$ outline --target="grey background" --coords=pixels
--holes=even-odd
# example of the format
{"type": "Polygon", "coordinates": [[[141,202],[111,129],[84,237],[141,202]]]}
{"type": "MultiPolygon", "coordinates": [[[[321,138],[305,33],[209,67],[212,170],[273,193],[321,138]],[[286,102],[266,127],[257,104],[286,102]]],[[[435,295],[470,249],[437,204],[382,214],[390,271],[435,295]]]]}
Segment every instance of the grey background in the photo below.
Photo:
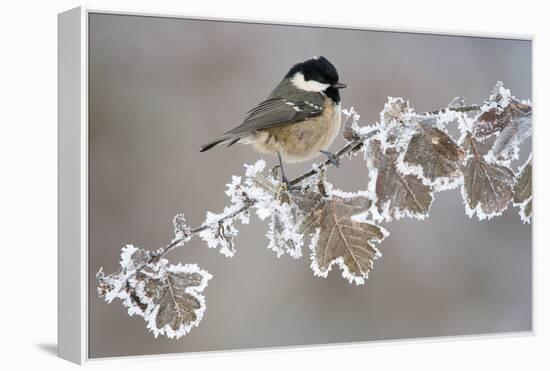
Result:
{"type": "MultiPolygon", "coordinates": [[[[247,110],[267,96],[292,64],[314,55],[324,55],[337,66],[342,80],[351,87],[343,92],[343,107],[354,106],[365,122],[375,122],[387,96],[407,97],[418,112],[444,107],[455,95],[464,95],[469,103],[481,103],[499,79],[519,98],[531,98],[531,45],[529,41],[253,24],[115,15],[94,14],[90,16],[89,102],[90,236],[89,355],[98,357],[264,347],[531,330],[532,323],[531,226],[522,224],[515,208],[508,209],[502,217],[482,222],[466,217],[458,189],[438,194],[427,221],[406,220],[386,224],[392,235],[379,246],[383,254],[365,286],[350,285],[335,268],[326,280],[312,275],[307,249],[299,261],[266,250],[265,224],[255,219],[237,236],[237,255],[229,260],[197,238],[168,256],[172,262],[195,262],[215,276],[205,291],[208,309],[201,325],[181,340],[155,339],[141,317],[129,317],[119,301],[108,305],[96,296],[95,273],[101,265],[107,273],[117,269],[121,246],[128,243],[154,250],[172,239],[171,217],[182,211],[193,226],[201,224],[207,210],[220,211],[226,204],[224,186],[234,174],[242,174],[242,163],[253,163],[259,156],[249,147],[218,148],[199,154],[200,145],[236,125],[247,110]]],[[[329,179],[344,190],[365,189],[367,180],[364,162],[358,158],[328,172],[329,179]]],[[[312,165],[308,163],[288,166],[289,176],[296,176],[312,165]]],[[[527,142],[521,153],[523,160],[531,147],[527,142]]],[[[344,141],[339,137],[332,149],[339,148],[344,141]]]]}

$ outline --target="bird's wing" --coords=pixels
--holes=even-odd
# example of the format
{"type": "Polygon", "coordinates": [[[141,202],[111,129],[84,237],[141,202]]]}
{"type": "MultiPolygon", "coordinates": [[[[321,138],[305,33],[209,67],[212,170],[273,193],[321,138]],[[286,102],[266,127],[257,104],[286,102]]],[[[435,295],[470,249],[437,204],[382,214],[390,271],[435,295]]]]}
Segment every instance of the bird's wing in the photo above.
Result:
{"type": "Polygon", "coordinates": [[[324,109],[324,95],[320,93],[306,93],[298,95],[297,94],[288,99],[277,96],[272,96],[255,107],[246,114],[241,125],[227,132],[226,135],[236,138],[249,134],[258,130],[291,123],[302,121],[308,118],[320,115],[324,109]]]}

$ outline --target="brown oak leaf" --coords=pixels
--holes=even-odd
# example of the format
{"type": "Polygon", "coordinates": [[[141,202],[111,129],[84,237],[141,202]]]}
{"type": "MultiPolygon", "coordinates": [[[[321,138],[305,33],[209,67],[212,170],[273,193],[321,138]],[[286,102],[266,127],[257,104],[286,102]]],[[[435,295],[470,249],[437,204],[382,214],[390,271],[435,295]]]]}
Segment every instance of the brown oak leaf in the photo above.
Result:
{"type": "Polygon", "coordinates": [[[373,266],[374,261],[382,255],[374,245],[383,240],[389,233],[383,228],[374,224],[352,220],[352,216],[368,209],[371,203],[369,199],[361,196],[345,197],[334,194],[329,198],[321,198],[317,192],[309,191],[305,198],[313,206],[302,225],[304,233],[313,232],[310,243],[312,263],[311,267],[316,275],[326,277],[333,264],[338,263],[342,271],[343,277],[357,284],[363,284],[373,266]]]}
{"type": "Polygon", "coordinates": [[[465,157],[465,152],[449,135],[440,129],[421,121],[417,123],[417,132],[413,134],[408,144],[407,149],[398,166],[399,170],[406,174],[415,174],[422,178],[427,184],[436,186],[438,190],[451,188],[457,185],[461,177],[461,165],[465,157]]]}
{"type": "Polygon", "coordinates": [[[500,215],[506,208],[512,199],[515,178],[513,172],[507,167],[487,162],[478,149],[479,143],[469,131],[466,137],[465,147],[470,151],[471,155],[464,168],[464,181],[462,187],[462,196],[465,203],[466,212],[470,217],[476,214],[480,220],[500,215]]]}
{"type": "Polygon", "coordinates": [[[489,99],[482,108],[482,112],[474,119],[473,130],[473,134],[476,138],[483,139],[492,135],[497,135],[491,150],[491,155],[496,161],[507,162],[518,157],[519,145],[531,135],[532,121],[532,108],[530,104],[523,103],[511,96],[509,90],[505,89],[500,81],[495,87],[492,94],[489,99]]]}
{"type": "Polygon", "coordinates": [[[162,334],[170,338],[183,336],[199,323],[206,308],[204,301],[204,297],[200,295],[211,275],[192,264],[169,266],[159,278],[157,275],[151,276],[143,272],[136,275],[137,282],[142,282],[143,294],[151,306],[149,321],[149,327],[155,335],[162,334]]]}
{"type": "Polygon", "coordinates": [[[405,216],[413,217],[421,219],[427,215],[433,200],[433,195],[430,186],[423,184],[422,179],[414,175],[404,175],[399,172],[396,166],[399,154],[394,148],[388,148],[384,152],[379,141],[374,140],[369,143],[367,150],[367,164],[371,178],[369,187],[376,195],[375,209],[379,217],[389,221],[394,218],[398,219],[405,216]]]}

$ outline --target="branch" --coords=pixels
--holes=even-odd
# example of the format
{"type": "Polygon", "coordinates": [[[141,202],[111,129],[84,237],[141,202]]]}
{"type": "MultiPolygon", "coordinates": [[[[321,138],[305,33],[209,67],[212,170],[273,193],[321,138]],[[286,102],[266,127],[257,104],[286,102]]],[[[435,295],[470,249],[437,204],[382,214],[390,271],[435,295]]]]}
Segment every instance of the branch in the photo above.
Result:
{"type": "MultiPolygon", "coordinates": [[[[182,242],[194,235],[226,220],[231,219],[247,210],[257,202],[249,199],[242,207],[210,224],[206,224],[190,229],[186,235],[179,239],[175,239],[170,243],[159,249],[153,254],[149,263],[154,263],[170,252],[182,242]]],[[[380,132],[377,128],[365,134],[360,136],[349,143],[335,153],[335,157],[339,159],[356,150],[368,140],[380,132]]],[[[301,183],[305,180],[317,174],[322,170],[334,165],[330,160],[326,160],[289,182],[291,186],[297,185],[301,183]]],[[[472,106],[451,107],[425,112],[418,115],[420,117],[438,114],[447,111],[464,112],[480,111],[479,105],[470,105],[472,106]]]]}
{"type": "Polygon", "coordinates": [[[313,165],[311,169],[290,181],[293,193],[287,192],[272,172],[265,175],[265,160],[246,166],[245,178],[234,175],[225,192],[229,196],[231,204],[218,214],[207,212],[205,221],[196,228],[187,227],[183,213],[174,217],[174,236],[170,243],[156,250],[147,250],[128,245],[122,248],[120,269],[112,274],[97,273],[99,295],[109,302],[116,298],[120,299],[130,315],[138,314],[144,318],[153,334],[179,338],[199,324],[206,306],[202,292],[212,276],[194,264],[173,265],[164,257],[174,249],[182,246],[195,235],[227,257],[234,256],[234,237],[240,232],[234,225],[235,220],[247,225],[252,208],[260,219],[270,221],[266,236],[270,241],[267,247],[280,256],[284,254],[300,259],[304,245],[310,250],[311,268],[316,276],[327,277],[332,265],[338,265],[344,278],[351,283],[364,284],[375,262],[382,255],[377,247],[390,233],[378,223],[408,217],[421,220],[427,217],[436,193],[460,186],[467,216],[476,214],[479,220],[501,215],[511,201],[518,208],[523,222],[530,222],[532,206],[531,181],[531,157],[515,173],[511,168],[511,160],[517,158],[520,143],[531,135],[531,103],[517,100],[499,81],[488,100],[481,105],[463,106],[463,99],[455,99],[445,108],[417,114],[404,99],[389,97],[376,125],[360,126],[359,116],[351,109],[343,114],[347,115],[342,134],[348,142],[334,154],[334,158],[313,165]],[[354,192],[345,192],[335,189],[324,177],[324,171],[345,156],[349,156],[363,150],[368,174],[367,189],[354,192]],[[449,133],[445,126],[458,120],[461,139],[457,142],[449,133]],[[485,144],[490,136],[495,136],[494,144],[481,152],[476,144],[485,144]],[[307,180],[319,174],[323,177],[316,190],[307,180]],[[480,111],[474,117],[464,113],[480,111]]]}

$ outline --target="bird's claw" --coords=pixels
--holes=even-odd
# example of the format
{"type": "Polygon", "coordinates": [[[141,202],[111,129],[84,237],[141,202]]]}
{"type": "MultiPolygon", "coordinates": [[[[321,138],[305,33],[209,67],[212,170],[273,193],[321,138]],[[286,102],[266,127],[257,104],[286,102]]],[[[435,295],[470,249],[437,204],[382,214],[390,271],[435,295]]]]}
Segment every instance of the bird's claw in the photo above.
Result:
{"type": "Polygon", "coordinates": [[[282,177],[282,182],[281,186],[283,190],[287,191],[291,190],[292,186],[290,181],[284,174],[282,177]]]}
{"type": "Polygon", "coordinates": [[[336,167],[339,167],[340,165],[340,161],[336,156],[336,155],[328,151],[321,150],[320,152],[327,156],[328,159],[330,163],[336,167]]]}

